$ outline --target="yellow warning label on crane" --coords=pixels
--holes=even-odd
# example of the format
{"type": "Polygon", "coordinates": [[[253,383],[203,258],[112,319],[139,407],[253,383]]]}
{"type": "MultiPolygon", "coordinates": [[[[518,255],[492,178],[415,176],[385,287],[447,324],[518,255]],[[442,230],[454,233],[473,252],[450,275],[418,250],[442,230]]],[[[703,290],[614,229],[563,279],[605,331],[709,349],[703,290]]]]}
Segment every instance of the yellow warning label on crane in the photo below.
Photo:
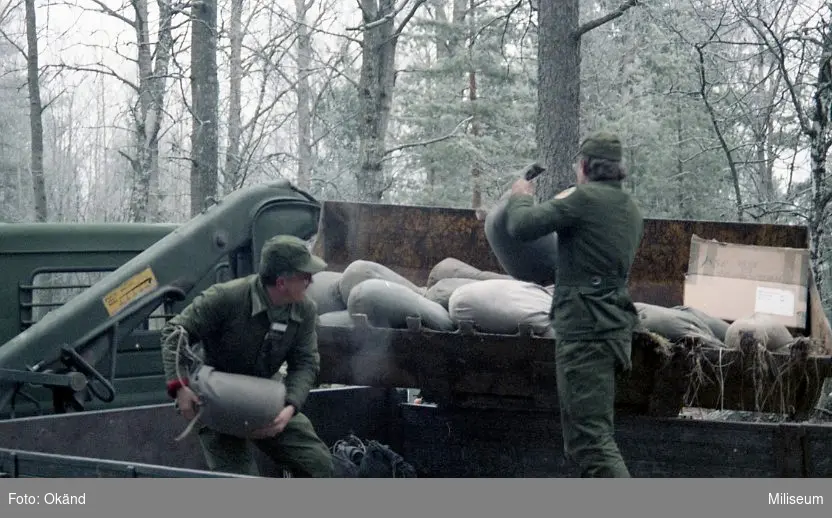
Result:
{"type": "Polygon", "coordinates": [[[107,294],[103,299],[103,304],[111,317],[120,311],[131,302],[140,296],[157,288],[158,284],[157,279],[149,266],[147,268],[135,275],[107,294]]]}

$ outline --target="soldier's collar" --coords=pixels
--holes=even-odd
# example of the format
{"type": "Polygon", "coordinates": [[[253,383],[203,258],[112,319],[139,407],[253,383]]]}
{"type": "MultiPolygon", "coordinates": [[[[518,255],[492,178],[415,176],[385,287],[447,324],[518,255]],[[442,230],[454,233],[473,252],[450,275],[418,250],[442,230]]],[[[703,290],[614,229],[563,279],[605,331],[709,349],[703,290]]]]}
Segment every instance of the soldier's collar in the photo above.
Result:
{"type": "MultiPolygon", "coordinates": [[[[277,310],[283,309],[271,305],[265,289],[258,275],[254,275],[251,284],[251,316],[255,316],[260,313],[267,312],[270,308],[277,310]]],[[[300,310],[299,304],[293,302],[289,307],[289,318],[299,323],[303,320],[300,310]]]]}

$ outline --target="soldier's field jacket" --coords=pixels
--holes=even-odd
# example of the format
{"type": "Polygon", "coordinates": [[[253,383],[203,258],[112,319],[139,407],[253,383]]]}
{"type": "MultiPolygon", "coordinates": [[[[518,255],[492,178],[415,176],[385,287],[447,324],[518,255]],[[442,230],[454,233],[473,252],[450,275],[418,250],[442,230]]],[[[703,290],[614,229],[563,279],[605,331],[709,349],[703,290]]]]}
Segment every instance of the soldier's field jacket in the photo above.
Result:
{"type": "MultiPolygon", "coordinates": [[[[179,385],[176,369],[176,336],[171,334],[176,326],[181,326],[188,332],[190,345],[201,343],[205,362],[219,371],[263,377],[276,377],[283,362],[287,362],[286,401],[300,411],[319,374],[320,366],[316,329],[317,307],[307,296],[303,302],[280,307],[271,305],[259,277],[254,274],[247,277],[213,285],[196,297],[190,305],[168,322],[162,331],[162,349],[164,368],[169,393],[173,398],[179,385]]],[[[180,364],[186,370],[189,366],[180,360],[180,364]]]]}
{"type": "Polygon", "coordinates": [[[533,240],[550,233],[557,232],[558,240],[557,276],[550,315],[557,338],[563,340],[629,339],[638,321],[637,311],[632,302],[626,282],[643,234],[643,216],[630,195],[622,189],[620,181],[594,181],[567,189],[551,200],[536,205],[531,195],[512,195],[507,205],[507,224],[509,233],[519,240],[533,240]]]}

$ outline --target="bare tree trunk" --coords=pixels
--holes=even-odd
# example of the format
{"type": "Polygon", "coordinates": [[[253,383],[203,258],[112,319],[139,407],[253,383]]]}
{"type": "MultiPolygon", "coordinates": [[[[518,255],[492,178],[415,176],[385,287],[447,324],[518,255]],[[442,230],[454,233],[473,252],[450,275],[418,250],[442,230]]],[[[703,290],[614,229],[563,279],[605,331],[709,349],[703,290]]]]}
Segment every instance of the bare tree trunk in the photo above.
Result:
{"type": "Polygon", "coordinates": [[[687,192],[686,187],[687,182],[685,176],[684,170],[683,153],[682,116],[681,101],[678,101],[676,107],[676,131],[677,135],[676,150],[676,166],[677,188],[678,216],[682,218],[689,218],[691,215],[688,206],[688,201],[686,197],[687,192]]]}
{"type": "MultiPolygon", "coordinates": [[[[771,53],[760,53],[756,65],[752,70],[752,84],[765,85],[761,90],[759,103],[760,111],[754,119],[751,125],[755,138],[755,147],[757,167],[760,177],[760,201],[765,209],[765,220],[776,223],[778,216],[775,211],[768,212],[769,205],[777,199],[777,188],[774,178],[774,169],[775,151],[772,137],[774,111],[779,106],[778,97],[784,93],[781,87],[783,80],[783,74],[773,74],[777,69],[777,60],[772,58],[771,53]]],[[[782,2],[777,9],[784,19],[789,19],[800,2],[782,2]]],[[[758,19],[763,19],[766,15],[766,8],[771,6],[762,0],[758,0],[753,7],[758,19]]]]}
{"type": "MultiPolygon", "coordinates": [[[[755,143],[755,151],[757,166],[760,182],[760,201],[766,206],[775,200],[775,190],[774,186],[772,161],[769,157],[771,156],[771,147],[769,139],[769,127],[767,123],[760,128],[755,143]]],[[[770,221],[774,221],[777,216],[769,215],[770,221]]]]}
{"type": "Polygon", "coordinates": [[[710,119],[715,134],[725,155],[732,179],[735,195],[735,202],[737,213],[737,221],[743,222],[744,207],[739,178],[739,172],[734,159],[732,151],[719,124],[715,109],[709,99],[709,94],[711,89],[711,85],[706,78],[704,54],[703,50],[707,43],[694,45],[698,55],[699,95],[702,100],[710,119]]]}
{"type": "MultiPolygon", "coordinates": [[[[753,130],[755,137],[755,155],[761,188],[760,197],[765,206],[774,200],[775,191],[773,177],[773,164],[770,158],[771,146],[770,140],[771,120],[771,113],[775,99],[768,99],[769,95],[764,88],[761,103],[768,103],[763,105],[762,113],[754,118],[753,130]]],[[[754,68],[755,83],[758,82],[762,85],[768,84],[765,77],[767,72],[766,67],[766,54],[760,53],[757,64],[754,68]]],[[[772,221],[777,217],[772,216],[772,221]]]]}
{"type": "MultiPolygon", "coordinates": [[[[96,130],[95,167],[94,180],[91,182],[89,195],[91,199],[93,194],[104,178],[106,167],[105,169],[106,158],[105,147],[107,139],[106,106],[105,83],[102,76],[100,77],[98,87],[97,125],[96,130]]],[[[95,211],[95,205],[91,204],[91,200],[88,200],[88,211],[95,211]]]]}
{"type": "Polygon", "coordinates": [[[823,247],[825,223],[827,218],[829,205],[832,200],[832,191],[826,186],[827,166],[827,155],[832,144],[832,137],[829,126],[829,112],[832,107],[832,38],[827,33],[824,42],[826,46],[823,50],[819,65],[818,83],[810,110],[812,114],[809,134],[810,140],[811,173],[812,179],[811,185],[812,191],[811,210],[809,219],[810,241],[810,254],[815,280],[819,289],[824,286],[825,260],[823,247]]]}
{"type": "Polygon", "coordinates": [[[242,61],[241,57],[243,36],[242,23],[243,0],[231,0],[231,14],[229,24],[230,54],[229,105],[228,124],[228,139],[223,180],[223,192],[227,194],[238,187],[241,163],[240,149],[242,129],[241,116],[241,83],[243,72],[242,61]]]}
{"type": "Polygon", "coordinates": [[[360,163],[357,180],[357,188],[360,201],[380,202],[385,190],[382,160],[384,156],[386,134],[391,107],[394,82],[395,41],[393,37],[394,21],[392,16],[395,5],[394,0],[360,0],[365,21],[376,23],[374,27],[364,29],[362,43],[362,63],[359,82],[359,100],[362,117],[362,124],[359,148],[359,159],[360,163]]]}
{"type": "Polygon", "coordinates": [[[434,42],[436,54],[436,59],[437,63],[441,63],[445,59],[450,56],[448,44],[448,41],[445,35],[448,30],[447,26],[448,22],[448,18],[445,11],[445,5],[454,0],[430,0],[432,10],[434,14],[434,18],[440,27],[435,36],[434,42]]]}
{"type": "Polygon", "coordinates": [[[130,27],[136,35],[137,49],[135,58],[138,80],[126,77],[103,63],[77,67],[64,65],[67,69],[98,73],[116,78],[137,94],[137,99],[130,108],[133,127],[134,153],[118,152],[130,165],[133,173],[128,188],[130,194],[127,209],[127,219],[134,221],[153,221],[159,219],[162,196],[159,192],[159,135],[163,113],[168,73],[173,51],[172,18],[181,11],[180,4],[173,4],[171,0],[156,0],[158,15],[158,34],[155,49],[150,38],[149,0],[130,0],[135,17],[131,18],[122,13],[120,8],[110,7],[105,0],[87,0],[97,7],[98,11],[130,27]]]}
{"type": "Polygon", "coordinates": [[[151,219],[150,200],[150,189],[151,177],[154,173],[150,170],[151,156],[152,151],[148,146],[148,122],[149,108],[152,102],[152,95],[148,86],[147,82],[152,79],[152,53],[148,22],[149,15],[148,0],[136,0],[134,4],[135,14],[135,29],[137,40],[137,62],[139,74],[138,111],[136,118],[137,129],[136,133],[137,145],[137,156],[134,163],[135,175],[133,190],[130,200],[130,217],[132,221],[143,222],[151,219]]]}
{"type": "Polygon", "coordinates": [[[36,12],[34,0],[25,0],[25,10],[27,41],[27,58],[28,90],[30,106],[31,160],[30,170],[32,178],[35,209],[35,220],[39,222],[47,222],[47,201],[45,181],[43,166],[43,148],[42,105],[39,86],[39,67],[36,12]]]}
{"type": "Polygon", "coordinates": [[[628,10],[638,4],[638,0],[623,0],[618,8],[603,16],[579,25],[580,0],[563,0],[559,1],[538,1],[538,87],[537,140],[539,159],[549,170],[549,174],[542,175],[537,181],[539,197],[547,199],[574,182],[572,163],[580,142],[580,43],[582,35],[621,16],[628,10]]]}
{"type": "MultiPolygon", "coordinates": [[[[479,135],[479,125],[476,119],[477,105],[477,74],[473,64],[475,60],[471,59],[471,69],[469,72],[469,98],[471,110],[471,135],[476,139],[479,135]]],[[[476,209],[480,208],[482,201],[481,179],[482,171],[481,165],[475,162],[471,166],[472,198],[472,208],[476,209]]],[[[473,49],[475,33],[476,29],[475,24],[475,14],[476,0],[470,0],[469,19],[468,27],[469,37],[469,55],[473,49]]]]}
{"type": "MultiPolygon", "coordinates": [[[[811,185],[812,191],[811,210],[808,223],[810,236],[810,257],[813,276],[819,292],[823,307],[829,307],[829,292],[825,274],[827,269],[826,262],[828,250],[824,245],[824,236],[829,204],[832,200],[832,190],[826,185],[827,169],[827,156],[832,143],[829,124],[830,120],[829,115],[832,108],[832,36],[827,26],[822,32],[824,45],[819,64],[818,83],[813,98],[813,105],[809,110],[812,114],[809,132],[811,147],[810,152],[812,168],[811,173],[811,185]]],[[[826,409],[832,392],[832,378],[827,378],[823,385],[817,408],[826,409]]]]}
{"type": "Polygon", "coordinates": [[[361,128],[359,138],[359,169],[356,174],[358,196],[360,201],[369,202],[379,202],[389,186],[383,176],[383,160],[385,156],[386,134],[388,128],[395,81],[395,55],[397,43],[402,30],[425,0],[415,0],[411,8],[398,27],[394,26],[395,11],[396,7],[394,0],[360,0],[363,21],[362,60],[358,89],[361,118],[361,128]]]}
{"type": "Polygon", "coordinates": [[[463,37],[465,33],[463,29],[468,13],[468,4],[467,0],[449,0],[452,4],[452,22],[454,26],[448,42],[449,57],[457,55],[464,43],[463,37]]]}
{"type": "Polygon", "coordinates": [[[18,221],[22,219],[22,215],[24,212],[23,194],[24,190],[24,175],[20,166],[17,166],[17,186],[16,193],[17,209],[16,220],[18,221]]]}
{"type": "MultiPolygon", "coordinates": [[[[434,16],[440,27],[435,37],[434,42],[436,54],[436,63],[440,69],[451,55],[451,51],[446,33],[449,32],[448,22],[448,18],[445,11],[445,5],[450,2],[452,5],[455,0],[431,0],[434,16]]],[[[427,181],[425,198],[430,204],[435,198],[434,193],[436,185],[437,167],[432,161],[426,167],[426,177],[427,181]]]]}
{"type": "MultiPolygon", "coordinates": [[[[772,80],[767,78],[772,75],[772,66],[769,62],[770,56],[761,52],[756,63],[750,70],[751,84],[761,84],[761,91],[758,97],[759,112],[752,111],[750,125],[754,138],[753,154],[755,163],[751,170],[756,169],[758,177],[759,193],[758,201],[763,208],[761,219],[772,223],[777,221],[778,216],[776,212],[768,210],[776,198],[776,188],[774,180],[774,158],[775,153],[772,141],[772,120],[773,112],[778,103],[776,98],[781,91],[779,87],[781,82],[780,76],[772,80]]],[[[760,4],[757,8],[760,17],[760,4]]]]}
{"type": "MultiPolygon", "coordinates": [[[[481,183],[482,169],[479,163],[475,162],[471,166],[472,198],[472,209],[478,209],[482,204],[482,194],[481,183]]],[[[469,98],[471,105],[472,116],[476,117],[477,86],[476,75],[476,71],[469,71],[469,98]]],[[[479,137],[479,125],[474,117],[471,122],[471,135],[475,138],[479,137]]]]}
{"type": "Polygon", "coordinates": [[[550,172],[538,178],[538,194],[541,199],[548,199],[574,182],[572,162],[579,145],[580,131],[580,39],[574,34],[579,21],[579,0],[564,0],[560,2],[541,1],[539,9],[538,70],[539,79],[538,98],[537,141],[541,162],[550,172]]]}
{"type": "Polygon", "coordinates": [[[193,115],[190,187],[191,199],[191,217],[196,216],[202,211],[209,198],[215,198],[217,193],[218,171],[218,133],[217,129],[218,115],[217,38],[216,34],[217,12],[217,0],[200,0],[192,5],[191,85],[192,107],[193,115]]]}
{"type": "Polygon", "coordinates": [[[298,187],[302,189],[308,189],[311,177],[312,165],[311,119],[309,75],[312,59],[311,39],[307,25],[307,13],[315,1],[295,0],[297,24],[297,55],[298,77],[296,89],[297,101],[298,159],[297,181],[298,187]]]}
{"type": "Polygon", "coordinates": [[[159,135],[163,113],[166,83],[173,46],[172,29],[172,20],[174,13],[170,0],[157,0],[160,22],[154,60],[154,53],[150,39],[148,0],[136,0],[134,4],[135,16],[134,25],[138,43],[137,62],[139,74],[138,97],[138,112],[135,116],[137,156],[130,159],[135,175],[133,191],[130,201],[130,218],[134,221],[155,221],[160,217],[161,196],[158,191],[159,179],[159,135]]]}

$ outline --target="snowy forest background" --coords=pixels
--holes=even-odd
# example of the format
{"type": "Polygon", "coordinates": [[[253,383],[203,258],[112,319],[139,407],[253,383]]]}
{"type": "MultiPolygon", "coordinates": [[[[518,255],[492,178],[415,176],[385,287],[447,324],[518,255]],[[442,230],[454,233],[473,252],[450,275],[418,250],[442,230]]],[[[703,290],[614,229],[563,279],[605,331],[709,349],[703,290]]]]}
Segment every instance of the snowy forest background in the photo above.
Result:
{"type": "Polygon", "coordinates": [[[828,274],[830,187],[826,159],[832,139],[829,126],[832,95],[832,6],[815,0],[280,0],[0,0],[0,222],[182,222],[201,210],[207,200],[254,183],[285,177],[322,199],[480,208],[495,200],[521,167],[539,159],[556,173],[542,178],[540,196],[548,197],[573,181],[572,161],[581,136],[600,127],[618,131],[625,141],[630,188],[648,217],[772,222],[809,225],[814,269],[828,308],[832,275],[828,274]]]}

